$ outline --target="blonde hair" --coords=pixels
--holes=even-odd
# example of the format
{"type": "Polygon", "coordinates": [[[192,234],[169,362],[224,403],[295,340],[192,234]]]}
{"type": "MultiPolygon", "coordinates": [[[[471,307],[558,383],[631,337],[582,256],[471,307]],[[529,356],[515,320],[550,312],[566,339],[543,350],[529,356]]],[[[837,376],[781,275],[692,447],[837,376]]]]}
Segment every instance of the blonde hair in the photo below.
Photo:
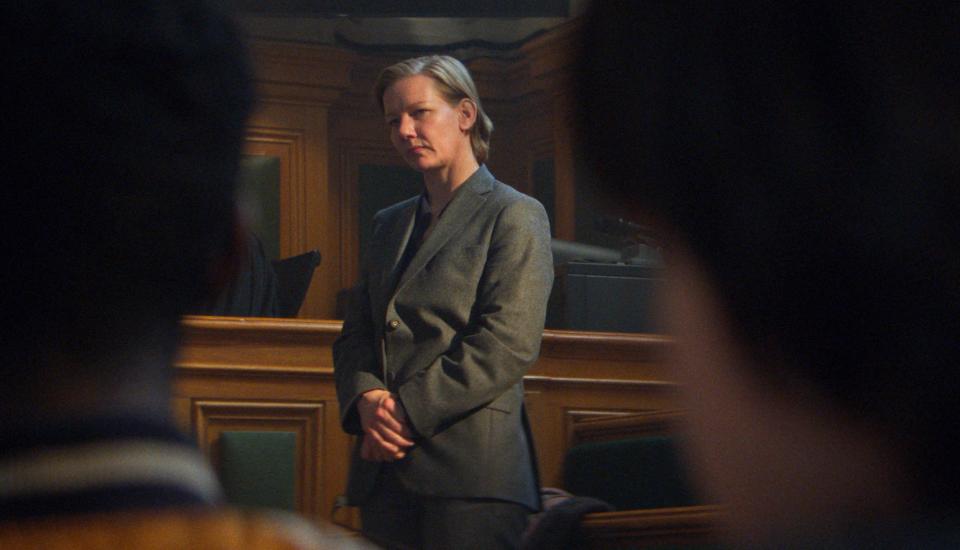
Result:
{"type": "Polygon", "coordinates": [[[474,82],[468,70],[458,59],[445,55],[431,55],[404,60],[381,70],[374,86],[374,96],[381,112],[384,113],[383,94],[391,85],[404,78],[416,75],[423,75],[432,78],[441,94],[452,106],[464,99],[471,101],[477,109],[477,118],[470,130],[471,147],[474,155],[479,163],[485,162],[489,152],[490,137],[493,130],[493,124],[482,108],[474,82]]]}

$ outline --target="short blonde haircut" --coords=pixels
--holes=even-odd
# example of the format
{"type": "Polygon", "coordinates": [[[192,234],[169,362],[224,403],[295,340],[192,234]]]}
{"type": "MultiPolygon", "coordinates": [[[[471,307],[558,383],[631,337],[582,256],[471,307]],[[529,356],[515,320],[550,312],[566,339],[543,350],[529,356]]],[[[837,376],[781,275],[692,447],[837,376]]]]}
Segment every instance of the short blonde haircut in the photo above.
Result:
{"type": "Polygon", "coordinates": [[[464,99],[471,101],[477,109],[477,118],[470,132],[471,145],[473,153],[479,163],[484,163],[488,155],[490,138],[493,128],[493,123],[483,110],[474,82],[468,70],[458,59],[445,55],[431,55],[404,60],[381,70],[374,87],[374,96],[382,114],[384,111],[383,94],[391,85],[404,78],[416,75],[428,76],[435,81],[438,90],[451,105],[455,105],[464,99]]]}

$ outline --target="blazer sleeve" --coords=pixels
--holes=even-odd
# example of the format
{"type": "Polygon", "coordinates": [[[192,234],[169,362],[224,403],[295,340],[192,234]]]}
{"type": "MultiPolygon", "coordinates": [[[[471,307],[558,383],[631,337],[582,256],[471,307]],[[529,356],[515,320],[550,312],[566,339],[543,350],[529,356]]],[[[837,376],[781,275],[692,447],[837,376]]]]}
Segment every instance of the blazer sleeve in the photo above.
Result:
{"type": "Polygon", "coordinates": [[[423,437],[430,437],[479,408],[488,405],[518,383],[539,355],[547,302],[552,287],[553,275],[549,222],[543,206],[532,198],[522,196],[502,209],[494,226],[471,320],[466,329],[460,333],[446,352],[402,384],[397,391],[414,431],[423,437]]]}
{"type": "Polygon", "coordinates": [[[351,291],[341,334],[333,344],[334,375],[342,428],[348,433],[361,434],[362,430],[358,413],[355,404],[360,395],[374,389],[387,389],[382,378],[382,370],[376,348],[376,330],[373,322],[368,280],[369,261],[364,261],[360,281],[351,291]]]}

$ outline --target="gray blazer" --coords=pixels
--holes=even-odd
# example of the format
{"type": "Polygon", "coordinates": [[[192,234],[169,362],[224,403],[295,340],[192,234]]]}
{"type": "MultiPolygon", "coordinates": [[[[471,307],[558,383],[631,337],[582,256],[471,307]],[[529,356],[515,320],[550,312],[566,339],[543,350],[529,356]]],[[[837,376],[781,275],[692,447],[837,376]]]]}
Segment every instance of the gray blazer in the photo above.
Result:
{"type": "MultiPolygon", "coordinates": [[[[399,396],[415,435],[416,445],[395,466],[399,480],[415,494],[456,498],[497,498],[539,508],[539,483],[528,422],[523,403],[522,377],[538,356],[553,273],[548,220],[542,204],[496,180],[483,165],[458,190],[403,274],[397,273],[398,264],[412,232],[419,196],[382,210],[374,217],[374,230],[361,277],[338,340],[333,344],[335,375],[343,429],[351,434],[362,434],[355,403],[360,394],[372,389],[387,389],[399,396]]],[[[359,458],[359,440],[352,456],[347,497],[352,504],[362,504],[371,491],[381,464],[359,458]]]]}

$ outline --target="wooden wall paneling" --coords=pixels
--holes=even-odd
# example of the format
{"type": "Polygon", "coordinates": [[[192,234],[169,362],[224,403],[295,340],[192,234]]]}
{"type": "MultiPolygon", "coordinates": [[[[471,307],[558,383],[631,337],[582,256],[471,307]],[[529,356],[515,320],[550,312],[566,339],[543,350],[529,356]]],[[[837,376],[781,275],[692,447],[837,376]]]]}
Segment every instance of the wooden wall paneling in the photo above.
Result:
{"type": "Polygon", "coordinates": [[[542,481],[547,486],[561,486],[563,456],[569,447],[573,423],[589,416],[613,415],[675,408],[677,386],[671,379],[664,363],[671,344],[668,338],[658,335],[647,335],[546,330],[542,341],[540,358],[524,380],[528,391],[540,393],[540,401],[537,405],[539,418],[534,428],[542,481]]]}
{"type": "MultiPolygon", "coordinates": [[[[336,497],[344,492],[352,439],[340,430],[332,364],[332,345],[341,330],[340,321],[192,317],[184,320],[185,342],[177,362],[173,408],[177,417],[194,415],[194,428],[203,445],[209,438],[195,409],[200,404],[245,404],[229,420],[243,426],[246,418],[256,418],[257,403],[290,408],[299,411],[306,407],[321,407],[323,412],[318,422],[317,478],[319,485],[303,491],[319,493],[316,512],[319,516],[330,517],[336,497]]],[[[663,363],[671,342],[663,336],[593,333],[547,330],[544,334],[541,356],[525,378],[526,404],[531,420],[543,485],[559,487],[561,463],[576,423],[589,416],[676,409],[676,387],[663,363]]],[[[336,520],[345,525],[357,527],[354,509],[336,514],[336,520]]]]}
{"type": "Polygon", "coordinates": [[[582,21],[574,19],[523,45],[521,50],[529,61],[531,68],[531,77],[536,81],[539,88],[547,92],[552,109],[553,144],[555,169],[555,191],[556,197],[554,234],[558,239],[575,241],[575,179],[576,171],[573,139],[574,123],[574,100],[572,94],[573,65],[582,32],[582,21]]]}
{"type": "Polygon", "coordinates": [[[525,387],[540,393],[539,416],[538,422],[534,427],[534,436],[539,459],[541,481],[544,486],[562,487],[562,460],[569,446],[574,422],[588,414],[593,415],[611,415],[654,410],[673,407],[676,399],[676,386],[665,382],[626,380],[591,380],[587,378],[570,379],[530,376],[525,381],[525,387]]]}
{"type": "Polygon", "coordinates": [[[340,251],[343,262],[340,283],[340,289],[350,288],[359,280],[360,270],[359,236],[360,232],[359,221],[359,179],[360,167],[365,164],[371,164],[387,166],[403,166],[403,162],[392,148],[384,148],[380,143],[368,141],[342,140],[337,145],[338,157],[337,161],[338,177],[342,185],[339,205],[342,213],[340,230],[343,237],[340,243],[340,251]]]}
{"type": "MultiPolygon", "coordinates": [[[[507,60],[484,58],[471,61],[467,64],[473,75],[486,110],[494,121],[494,131],[491,141],[491,154],[488,164],[492,172],[500,179],[524,193],[534,196],[533,165],[539,159],[553,156],[553,109],[550,91],[543,88],[544,82],[533,77],[530,62],[522,55],[519,59],[507,60]]],[[[549,205],[554,211],[557,205],[549,205]]]]}
{"type": "Polygon", "coordinates": [[[326,110],[321,106],[280,103],[264,100],[249,123],[246,149],[248,153],[279,157],[281,164],[280,214],[281,242],[281,257],[288,257],[315,249],[322,254],[322,263],[314,273],[313,279],[300,311],[300,317],[332,317],[336,284],[339,273],[339,258],[337,253],[332,252],[339,240],[337,208],[328,202],[326,170],[326,110]]]}
{"type": "MultiPolygon", "coordinates": [[[[280,209],[280,249],[281,257],[287,257],[306,246],[305,218],[306,214],[303,210],[306,200],[307,171],[305,166],[306,146],[303,132],[286,129],[271,128],[248,125],[244,154],[278,158],[280,165],[279,199],[280,209]]],[[[262,119],[276,120],[282,118],[275,113],[261,114],[262,119]]]]}
{"type": "Polygon", "coordinates": [[[358,211],[359,199],[359,167],[364,164],[391,165],[403,166],[403,162],[390,143],[386,125],[370,94],[371,89],[380,70],[397,60],[380,56],[357,56],[351,69],[349,87],[330,108],[329,131],[330,141],[329,156],[329,175],[332,188],[337,190],[336,204],[340,214],[338,231],[341,237],[337,245],[342,264],[336,291],[350,288],[358,281],[360,272],[358,211]]]}
{"type": "Polygon", "coordinates": [[[298,316],[308,318],[333,318],[340,275],[339,191],[328,182],[328,150],[327,120],[329,106],[350,86],[349,69],[356,55],[349,52],[329,47],[256,40],[251,45],[259,107],[250,119],[247,143],[247,153],[275,156],[281,158],[281,255],[287,257],[315,249],[320,251],[322,258],[298,316]]]}
{"type": "Polygon", "coordinates": [[[332,344],[339,335],[342,323],[337,321],[270,319],[249,319],[224,317],[192,316],[184,318],[181,324],[184,332],[185,344],[181,347],[177,364],[181,368],[187,368],[190,373],[204,373],[222,370],[235,371],[249,370],[253,373],[301,373],[316,376],[321,380],[332,375],[332,344]]]}
{"type": "Polygon", "coordinates": [[[257,39],[250,42],[250,51],[254,67],[256,84],[260,98],[274,102],[309,105],[330,105],[350,86],[350,71],[357,58],[355,53],[334,47],[257,39]]]}
{"type": "Polygon", "coordinates": [[[525,84],[529,83],[529,67],[521,60],[512,60],[488,58],[476,58],[466,63],[475,81],[484,109],[493,121],[494,130],[491,136],[491,150],[486,164],[494,175],[500,180],[527,194],[533,193],[526,161],[528,142],[524,140],[523,116],[525,106],[524,97],[528,92],[525,84]]]}
{"type": "Polygon", "coordinates": [[[530,375],[541,375],[564,379],[656,381],[673,382],[665,363],[672,343],[669,337],[663,335],[595,332],[546,329],[541,343],[540,360],[531,368],[530,375]]]}
{"type": "Polygon", "coordinates": [[[553,132],[553,117],[548,113],[543,111],[544,103],[540,102],[538,110],[531,109],[531,115],[525,116],[524,131],[524,138],[529,145],[526,153],[525,164],[527,168],[527,176],[532,195],[543,203],[548,197],[539,197],[535,191],[534,168],[537,162],[548,160],[553,164],[554,173],[553,186],[553,195],[551,204],[545,205],[552,216],[551,223],[551,236],[558,238],[558,225],[569,224],[567,221],[557,224],[557,210],[567,215],[565,207],[558,202],[566,195],[557,195],[556,167],[553,132]]]}
{"type": "MultiPolygon", "coordinates": [[[[263,425],[263,409],[286,411],[285,415],[302,418],[310,411],[315,412],[308,431],[317,443],[307,443],[305,448],[313,461],[313,477],[303,476],[299,490],[304,495],[313,495],[311,503],[303,512],[312,518],[330,518],[336,498],[345,490],[347,461],[352,439],[340,430],[338,408],[333,380],[331,346],[340,329],[340,323],[325,321],[193,317],[183,320],[185,341],[176,364],[173,407],[177,418],[186,416],[190,419],[188,427],[203,448],[209,448],[210,432],[197,409],[201,404],[220,413],[227,409],[231,414],[217,416],[218,433],[226,429],[244,430],[263,425]]],[[[280,426],[291,423],[280,413],[280,426]]]]}
{"type": "Polygon", "coordinates": [[[225,431],[273,431],[294,433],[296,442],[295,471],[295,491],[296,511],[307,517],[321,520],[324,506],[322,500],[322,471],[320,460],[323,455],[322,445],[325,440],[324,403],[268,402],[244,400],[209,400],[195,399],[192,404],[195,434],[202,451],[206,453],[214,465],[220,465],[219,444],[220,434],[225,431]]]}
{"type": "MultiPolygon", "coordinates": [[[[554,161],[555,227],[554,233],[559,240],[577,241],[576,228],[576,200],[575,167],[570,127],[572,123],[569,119],[568,112],[565,107],[558,107],[554,117],[557,122],[554,126],[555,130],[554,136],[554,161]]],[[[563,105],[567,103],[558,100],[558,104],[563,105]]]]}

